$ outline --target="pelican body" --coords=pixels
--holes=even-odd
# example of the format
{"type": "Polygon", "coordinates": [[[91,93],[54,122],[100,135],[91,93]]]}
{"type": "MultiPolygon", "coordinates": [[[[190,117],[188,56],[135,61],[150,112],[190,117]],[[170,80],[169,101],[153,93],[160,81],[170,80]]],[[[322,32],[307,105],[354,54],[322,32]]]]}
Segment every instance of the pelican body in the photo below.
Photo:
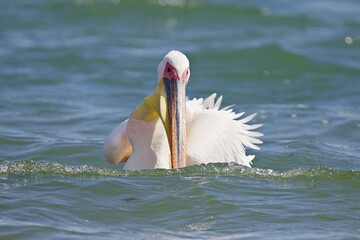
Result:
{"type": "Polygon", "coordinates": [[[178,51],[171,51],[163,58],[158,67],[158,83],[153,93],[144,98],[143,102],[134,109],[129,118],[117,126],[106,139],[104,146],[105,159],[112,164],[125,163],[124,170],[136,170],[160,168],[169,169],[179,168],[197,164],[221,162],[235,162],[250,167],[255,155],[246,155],[245,148],[249,148],[259,150],[258,144],[263,142],[257,138],[264,134],[254,131],[263,125],[259,124],[247,124],[256,114],[240,119],[244,113],[235,113],[230,107],[220,108],[222,96],[216,99],[216,94],[212,94],[208,98],[187,100],[186,95],[186,88],[190,75],[190,66],[189,61],[185,55],[178,51]]]}

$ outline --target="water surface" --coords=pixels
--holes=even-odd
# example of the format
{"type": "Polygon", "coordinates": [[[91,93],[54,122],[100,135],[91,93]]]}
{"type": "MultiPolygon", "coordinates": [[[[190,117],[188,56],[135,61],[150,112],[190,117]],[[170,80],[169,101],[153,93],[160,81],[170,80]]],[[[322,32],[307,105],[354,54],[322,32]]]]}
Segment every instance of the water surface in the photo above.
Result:
{"type": "Polygon", "coordinates": [[[2,2],[0,19],[0,238],[9,239],[107,239],[111,238],[140,239],[360,239],[360,234],[360,34],[360,3],[354,0],[334,1],[178,1],[59,0],[53,1],[16,0],[2,2]],[[259,113],[253,123],[264,123],[261,151],[248,151],[256,156],[251,169],[234,164],[216,164],[196,166],[178,170],[153,170],[130,172],[122,170],[123,165],[113,166],[103,161],[102,147],[105,137],[117,124],[126,119],[133,109],[156,86],[156,67],[164,55],[171,49],[181,50],[190,58],[192,73],[187,92],[190,97],[205,97],[214,92],[224,96],[224,105],[235,104],[234,110],[259,113]]]}

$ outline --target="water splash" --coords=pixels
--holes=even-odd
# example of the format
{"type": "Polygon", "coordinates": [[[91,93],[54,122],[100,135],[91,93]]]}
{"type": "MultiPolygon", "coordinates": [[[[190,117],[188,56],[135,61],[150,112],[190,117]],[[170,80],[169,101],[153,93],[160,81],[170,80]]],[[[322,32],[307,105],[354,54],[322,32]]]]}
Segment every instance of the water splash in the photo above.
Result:
{"type": "Polygon", "coordinates": [[[0,177],[3,179],[13,175],[49,176],[90,177],[129,177],[133,176],[162,177],[191,176],[230,176],[247,177],[263,179],[282,180],[306,178],[329,179],[360,179],[360,171],[352,170],[337,170],[326,167],[302,168],[294,169],[286,171],[276,171],[271,169],[249,168],[233,163],[221,163],[202,165],[192,166],[180,169],[173,170],[165,169],[160,169],[136,171],[131,171],[112,169],[101,167],[90,166],[86,165],[78,166],[67,165],[55,162],[40,162],[29,160],[12,162],[6,161],[0,161],[0,177]]]}

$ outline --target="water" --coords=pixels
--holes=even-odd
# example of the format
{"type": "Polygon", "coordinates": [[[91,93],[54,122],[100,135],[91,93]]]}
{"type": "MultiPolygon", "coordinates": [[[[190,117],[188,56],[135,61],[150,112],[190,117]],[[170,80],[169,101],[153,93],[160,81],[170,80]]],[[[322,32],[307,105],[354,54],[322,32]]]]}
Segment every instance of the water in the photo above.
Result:
{"type": "Polygon", "coordinates": [[[7,239],[140,239],[360,239],[360,13],[360,2],[354,0],[332,1],[171,1],[65,0],[47,1],[15,0],[1,2],[0,24],[0,239],[7,239]],[[192,74],[187,90],[189,97],[205,97],[214,92],[224,96],[224,105],[235,104],[235,111],[258,112],[255,122],[264,124],[261,151],[249,152],[256,155],[252,170],[233,164],[217,164],[190,167],[174,171],[160,170],[129,172],[122,170],[123,165],[111,166],[102,160],[103,139],[118,123],[127,118],[133,108],[155,88],[156,68],[163,55],[174,48],[183,51],[190,58],[192,74]]]}

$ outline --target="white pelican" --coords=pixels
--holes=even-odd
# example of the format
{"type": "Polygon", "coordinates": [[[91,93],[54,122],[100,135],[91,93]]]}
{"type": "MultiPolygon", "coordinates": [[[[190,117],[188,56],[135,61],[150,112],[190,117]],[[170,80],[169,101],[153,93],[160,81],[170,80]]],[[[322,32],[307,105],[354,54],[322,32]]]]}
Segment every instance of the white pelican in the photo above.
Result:
{"type": "Polygon", "coordinates": [[[131,170],[152,169],[157,168],[172,169],[196,164],[222,162],[235,162],[250,167],[255,155],[246,155],[245,147],[260,150],[257,145],[263,142],[257,138],[264,135],[253,130],[263,126],[259,124],[251,125],[247,124],[256,114],[251,115],[245,118],[239,119],[244,113],[234,113],[230,106],[220,109],[222,96],[215,101],[216,94],[213,94],[204,100],[195,98],[191,100],[186,100],[186,86],[190,76],[189,61],[185,55],[178,51],[171,51],[163,58],[158,67],[158,84],[152,95],[145,97],[142,103],[135,108],[129,118],[116,127],[107,138],[104,145],[104,154],[107,161],[113,164],[117,164],[121,162],[126,162],[124,169],[131,170]]]}

